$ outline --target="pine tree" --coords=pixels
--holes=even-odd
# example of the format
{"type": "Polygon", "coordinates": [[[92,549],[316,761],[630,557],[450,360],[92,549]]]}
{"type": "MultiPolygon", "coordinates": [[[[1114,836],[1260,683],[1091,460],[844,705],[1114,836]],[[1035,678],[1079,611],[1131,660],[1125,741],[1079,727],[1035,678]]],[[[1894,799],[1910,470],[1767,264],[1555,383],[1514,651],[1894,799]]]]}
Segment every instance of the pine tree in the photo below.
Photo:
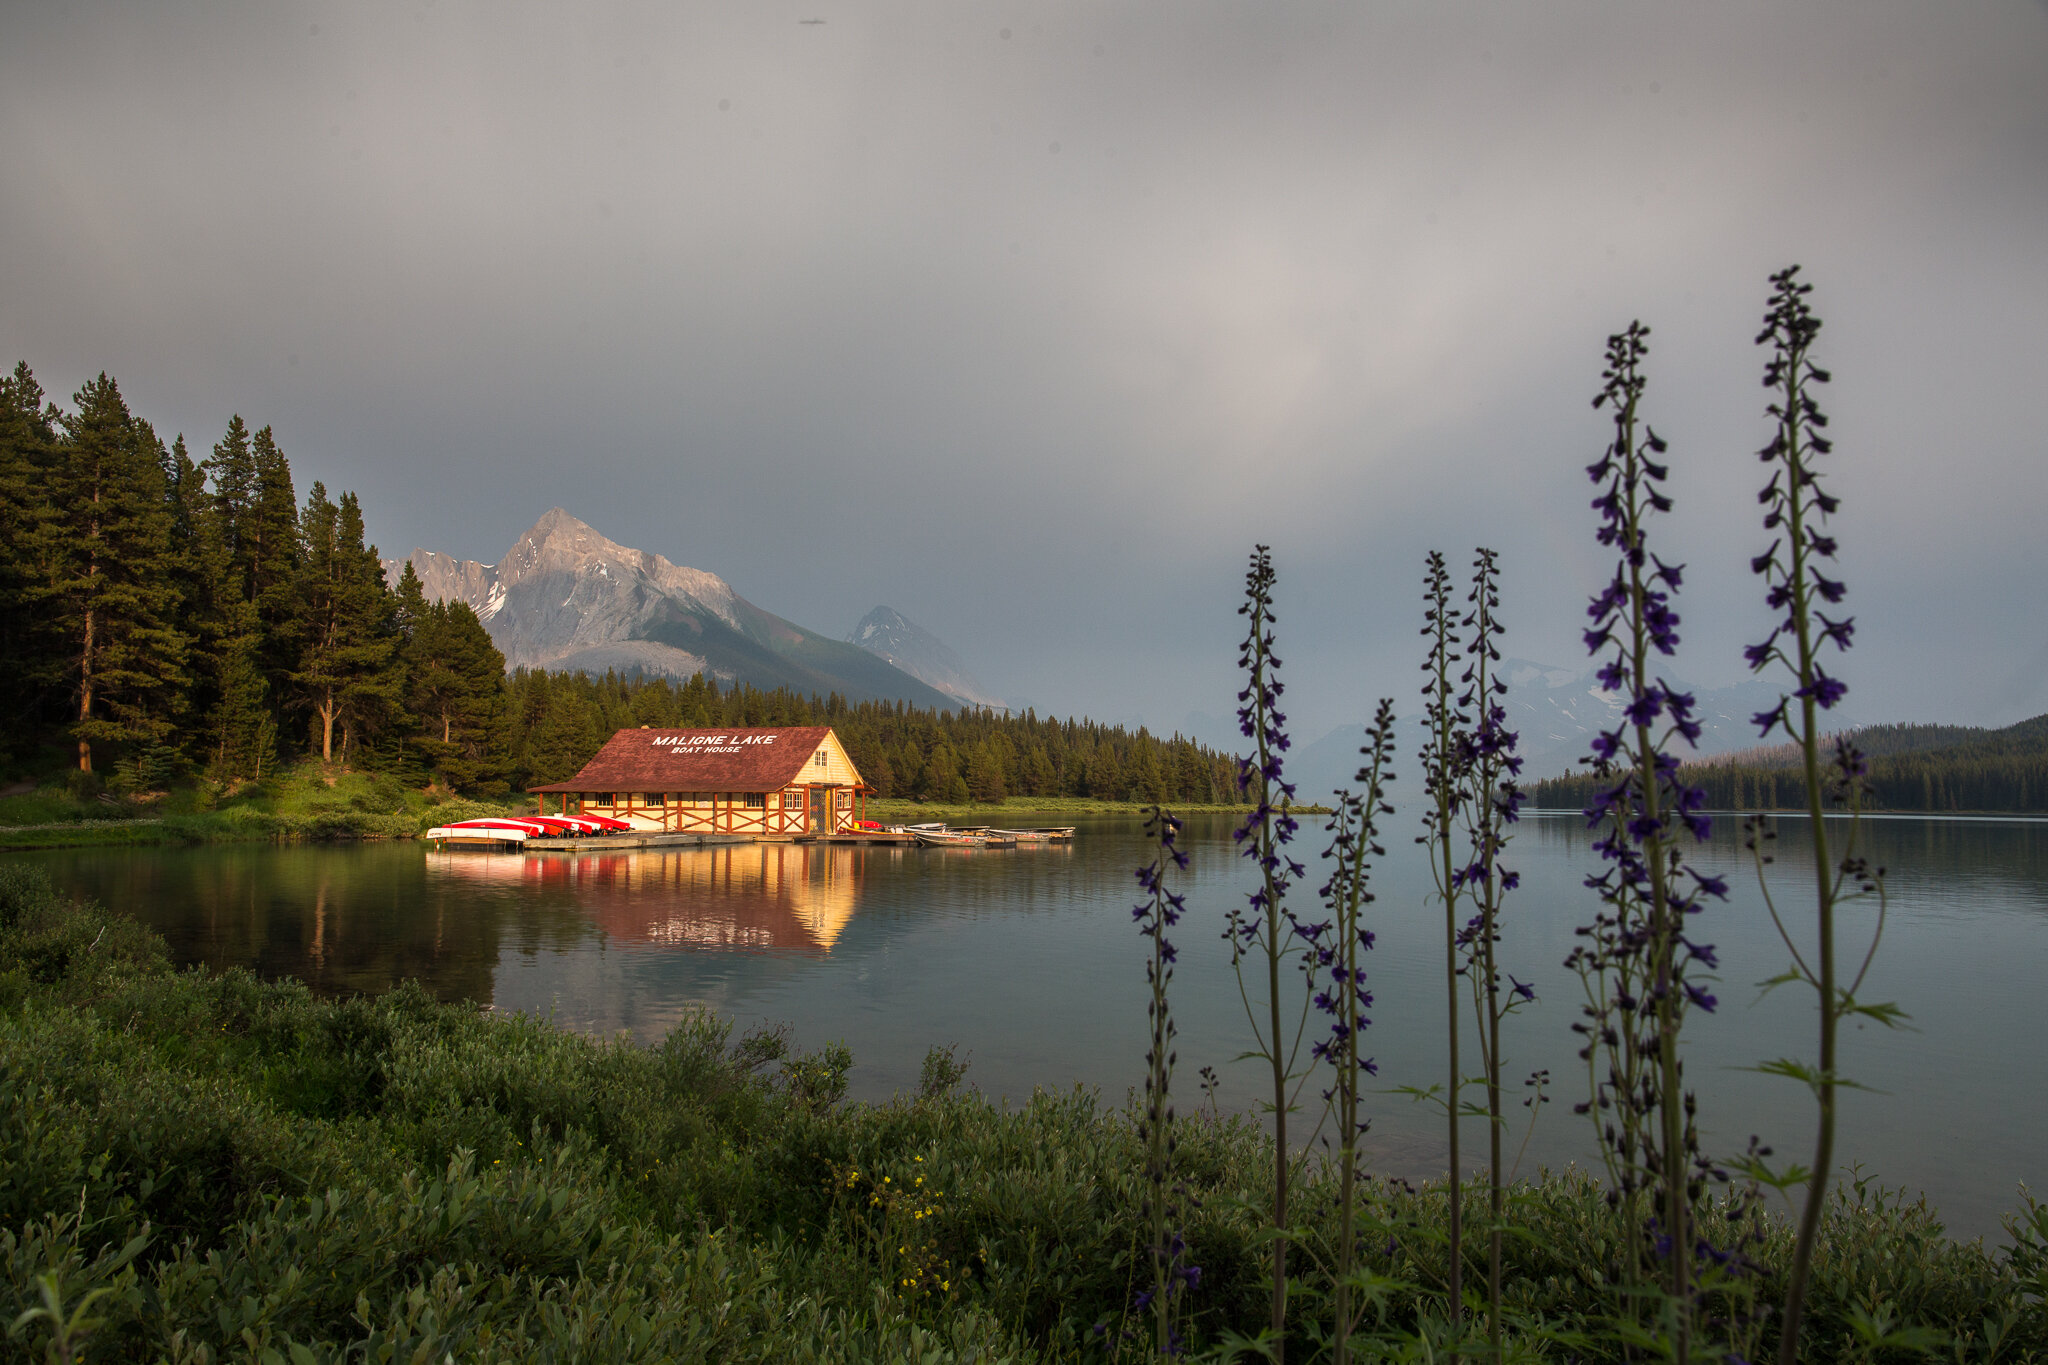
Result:
{"type": "Polygon", "coordinates": [[[44,683],[53,671],[50,631],[31,602],[36,585],[47,581],[51,510],[43,489],[56,444],[54,409],[46,407],[43,392],[26,364],[18,363],[11,376],[0,378],[0,721],[0,734],[11,747],[25,747],[40,727],[38,714],[44,683]]]}
{"type": "Polygon", "coordinates": [[[222,539],[230,558],[236,585],[244,599],[251,598],[250,582],[252,549],[244,544],[245,537],[254,530],[254,514],[259,482],[248,428],[239,414],[235,414],[204,466],[212,482],[216,509],[220,523],[222,539]]]}
{"type": "Polygon", "coordinates": [[[1148,803],[1162,804],[1171,799],[1165,777],[1158,760],[1156,743],[1142,728],[1132,747],[1132,759],[1125,772],[1124,779],[1127,792],[1148,803]]]}
{"type": "Polygon", "coordinates": [[[165,567],[177,594],[176,628],[190,640],[187,659],[191,682],[179,699],[178,722],[188,741],[203,758],[206,722],[217,703],[218,656],[220,612],[218,598],[226,580],[226,557],[218,533],[217,516],[202,468],[190,458],[182,433],[175,439],[164,468],[170,535],[165,567]]]}
{"type": "Polygon", "coordinates": [[[303,647],[302,607],[297,595],[300,572],[300,524],[290,465],[267,424],[251,440],[250,459],[254,482],[250,502],[234,526],[235,561],[246,581],[246,598],[256,609],[260,638],[259,662],[274,706],[281,708],[292,693],[292,675],[303,647]]]}
{"type": "Polygon", "coordinates": [[[1109,743],[1100,743],[1088,766],[1088,789],[1086,794],[1099,799],[1122,800],[1130,787],[1124,764],[1120,762],[1114,749],[1109,743]]]}
{"type": "Polygon", "coordinates": [[[713,725],[715,692],[715,685],[700,671],[685,684],[680,700],[678,728],[704,728],[713,725]]]}
{"type": "Polygon", "coordinates": [[[103,373],[75,394],[76,412],[65,418],[59,457],[48,470],[51,540],[50,578],[29,595],[65,641],[62,673],[70,695],[79,769],[92,772],[94,746],[159,746],[171,736],[173,711],[185,682],[186,638],[176,629],[177,591],[171,568],[171,519],[166,497],[163,448],[147,424],[131,416],[114,382],[103,373]]]}
{"type": "Polygon", "coordinates": [[[300,567],[297,596],[302,612],[302,649],[290,678],[311,718],[313,737],[324,761],[334,761],[336,730],[340,728],[343,751],[400,718],[400,681],[397,668],[397,602],[384,584],[374,548],[364,546],[360,508],[353,493],[344,493],[339,504],[329,501],[323,484],[313,484],[300,523],[300,567]]]}
{"type": "Polygon", "coordinates": [[[548,688],[546,708],[529,737],[525,759],[529,785],[560,781],[574,775],[599,748],[598,728],[589,703],[582,689],[574,686],[571,678],[559,678],[548,688]]]}
{"type": "Polygon", "coordinates": [[[194,566],[192,585],[185,590],[188,628],[194,636],[193,754],[220,778],[259,777],[276,744],[277,724],[270,708],[271,690],[262,665],[265,644],[263,624],[252,597],[255,515],[259,479],[249,431],[237,414],[197,472],[212,483],[208,492],[182,468],[173,477],[174,519],[194,566]]]}
{"type": "Polygon", "coordinates": [[[467,790],[502,778],[506,689],[503,658],[466,602],[426,604],[416,575],[408,562],[401,577],[397,598],[401,623],[411,622],[403,654],[406,678],[406,706],[421,729],[416,745],[427,757],[440,781],[453,788],[467,790]]]}
{"type": "Polygon", "coordinates": [[[988,741],[977,744],[969,751],[965,784],[971,800],[984,803],[1001,803],[1007,796],[1000,762],[988,741]]]}

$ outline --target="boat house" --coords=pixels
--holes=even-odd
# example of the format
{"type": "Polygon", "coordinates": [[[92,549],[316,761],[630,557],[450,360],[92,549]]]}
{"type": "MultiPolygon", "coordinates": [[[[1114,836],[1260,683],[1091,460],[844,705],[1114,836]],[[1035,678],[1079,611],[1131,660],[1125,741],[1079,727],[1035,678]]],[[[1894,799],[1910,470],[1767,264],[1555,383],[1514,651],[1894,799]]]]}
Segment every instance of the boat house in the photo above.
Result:
{"type": "Polygon", "coordinates": [[[531,788],[540,798],[542,814],[549,813],[549,796],[560,797],[560,813],[612,816],[648,832],[693,832],[766,836],[848,832],[860,816],[860,800],[868,791],[834,731],[827,726],[698,730],[621,730],[570,780],[531,788]]]}

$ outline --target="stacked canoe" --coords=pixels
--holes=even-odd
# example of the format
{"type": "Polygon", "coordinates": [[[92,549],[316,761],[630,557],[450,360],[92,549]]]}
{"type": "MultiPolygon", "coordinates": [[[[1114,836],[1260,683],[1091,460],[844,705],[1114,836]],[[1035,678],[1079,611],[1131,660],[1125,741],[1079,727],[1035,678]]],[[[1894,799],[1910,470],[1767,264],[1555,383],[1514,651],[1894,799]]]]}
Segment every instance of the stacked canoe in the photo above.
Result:
{"type": "Polygon", "coordinates": [[[422,837],[442,847],[495,849],[522,845],[532,840],[572,839],[630,831],[633,827],[627,822],[607,817],[577,816],[536,816],[485,817],[431,828],[422,837]]]}

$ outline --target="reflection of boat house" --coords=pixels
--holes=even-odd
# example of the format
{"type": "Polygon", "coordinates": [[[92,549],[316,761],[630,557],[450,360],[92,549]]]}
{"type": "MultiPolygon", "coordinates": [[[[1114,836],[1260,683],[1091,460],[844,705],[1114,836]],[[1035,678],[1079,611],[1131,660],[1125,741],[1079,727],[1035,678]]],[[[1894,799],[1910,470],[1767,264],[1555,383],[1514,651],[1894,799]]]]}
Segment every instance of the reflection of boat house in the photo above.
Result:
{"type": "Polygon", "coordinates": [[[625,730],[618,732],[580,772],[566,781],[533,788],[547,814],[549,794],[561,797],[560,813],[614,816],[642,830],[767,835],[846,831],[858,817],[857,802],[867,790],[835,733],[828,726],[705,730],[625,730]]]}

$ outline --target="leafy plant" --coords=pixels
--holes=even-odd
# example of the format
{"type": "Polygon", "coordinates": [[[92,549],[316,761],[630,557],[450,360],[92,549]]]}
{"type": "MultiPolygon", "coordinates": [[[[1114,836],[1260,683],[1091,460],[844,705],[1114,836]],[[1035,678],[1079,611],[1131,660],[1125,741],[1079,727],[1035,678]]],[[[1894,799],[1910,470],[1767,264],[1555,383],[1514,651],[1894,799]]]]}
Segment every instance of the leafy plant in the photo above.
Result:
{"type": "MultiPolygon", "coordinates": [[[[1783,1058],[1765,1064],[1762,1070],[1802,1081],[1812,1090],[1818,1107],[1818,1126],[1783,1308],[1779,1352],[1780,1365],[1794,1365],[1798,1357],[1812,1259],[1834,1158],[1838,1089],[1848,1083],[1836,1073],[1840,1022],[1855,1015],[1893,1027],[1905,1017],[1895,1005],[1864,1003],[1857,997],[1882,937],[1885,910],[1884,869],[1871,867],[1858,851],[1867,763],[1847,739],[1836,740],[1831,763],[1823,760],[1820,713],[1832,708],[1848,693],[1846,684],[1826,672],[1819,659],[1824,646],[1846,652],[1854,632],[1854,618],[1832,619],[1822,608],[1842,602],[1846,586],[1821,571],[1838,547],[1826,524],[1840,504],[1820,487],[1817,459],[1833,449],[1813,390],[1832,378],[1809,357],[1821,325],[1805,301],[1811,290],[1793,266],[1771,277],[1773,293],[1757,344],[1773,347],[1763,375],[1775,432],[1758,457],[1772,472],[1758,499],[1767,507],[1763,529],[1776,533],[1770,548],[1752,560],[1751,569],[1765,580],[1767,605],[1778,615],[1771,635],[1745,652],[1755,672],[1777,665],[1798,685],[1773,708],[1754,717],[1762,736],[1782,730],[1797,748],[1805,782],[1807,828],[1815,870],[1813,939],[1803,948],[1780,911],[1765,872],[1776,831],[1768,817],[1752,818],[1745,831],[1767,907],[1792,959],[1791,969],[1768,984],[1803,982],[1816,992],[1819,1021],[1818,1067],[1783,1058]],[[1867,951],[1845,986],[1837,964],[1837,911],[1847,903],[1865,899],[1876,902],[1877,914],[1867,951]],[[1832,849],[1825,810],[1830,803],[1845,807],[1850,818],[1842,842],[1832,849]]],[[[1758,1176],[1780,1186],[1802,1183],[1797,1170],[1774,1175],[1759,1162],[1752,1167],[1758,1176]]]]}
{"type": "Polygon", "coordinates": [[[1291,1026],[1284,1017],[1287,1008],[1282,989],[1282,962],[1292,954],[1315,946],[1285,904],[1287,890],[1306,870],[1285,852],[1299,825],[1288,809],[1296,789],[1283,778],[1283,754],[1289,745],[1278,703],[1286,688],[1277,676],[1272,590],[1276,579],[1268,546],[1256,546],[1246,576],[1246,599],[1238,613],[1248,619],[1248,632],[1241,647],[1239,665],[1246,673],[1246,686],[1238,695],[1240,729],[1252,745],[1239,762],[1239,788],[1254,806],[1234,835],[1242,856],[1253,859],[1260,879],[1246,907],[1232,907],[1225,932],[1255,1046],[1246,1056],[1264,1059],[1270,1071],[1271,1097],[1265,1104],[1274,1126],[1268,1333],[1277,1359],[1283,1359],[1287,1318],[1289,1199],[1295,1156],[1289,1149],[1288,1121],[1300,1089],[1299,1049],[1305,1032],[1307,1000],[1291,1026]],[[1249,958],[1263,971],[1263,1015],[1245,986],[1244,965],[1249,958]]]}
{"type": "Polygon", "coordinates": [[[1464,780],[1461,739],[1469,724],[1469,703],[1460,697],[1457,666],[1462,658],[1450,573],[1441,552],[1429,552],[1425,577],[1425,635],[1430,645],[1423,667],[1426,737],[1420,756],[1425,788],[1424,833],[1416,841],[1426,846],[1437,895],[1443,907],[1448,1071],[1445,1087],[1404,1087],[1415,1098],[1441,1101],[1448,1127],[1446,1316],[1452,1333],[1461,1331],[1463,1310],[1464,1211],[1461,1136],[1464,1076],[1460,1047],[1461,928],[1458,908],[1466,886],[1457,862],[1456,841],[1468,789],[1464,780]]]}
{"type": "Polygon", "coordinates": [[[1501,658],[1497,555],[1485,548],[1477,550],[1467,612],[1459,623],[1466,642],[1467,667],[1459,679],[1465,689],[1456,704],[1470,724],[1456,739],[1456,772],[1464,787],[1457,802],[1464,827],[1467,861],[1451,878],[1470,900],[1474,912],[1458,936],[1473,1003],[1488,1131],[1488,1333],[1495,1360],[1502,1358],[1503,1240],[1507,1230],[1507,1174],[1503,1152],[1507,1120],[1503,1109],[1504,1025],[1509,1015],[1535,998],[1532,986],[1504,976],[1497,957],[1504,897],[1519,885],[1519,875],[1499,862],[1524,799],[1516,780],[1523,763],[1515,752],[1518,736],[1506,728],[1506,683],[1493,670],[1501,658]]]}
{"type": "Polygon", "coordinates": [[[1359,1324],[1358,1295],[1381,1287],[1366,1279],[1360,1259],[1360,1198],[1363,1175],[1359,1142],[1370,1125],[1362,1112],[1361,1078],[1378,1074],[1374,1060],[1361,1054],[1362,1035],[1371,1022],[1365,1011],[1373,1005],[1361,956],[1372,949],[1376,938],[1360,917],[1375,895],[1368,889],[1371,860],[1386,856],[1376,834],[1379,817],[1394,814],[1383,793],[1395,776],[1389,768],[1395,721],[1392,699],[1382,699],[1361,752],[1367,761],[1357,774],[1363,793],[1339,792],[1328,828],[1333,840],[1324,857],[1334,865],[1321,893],[1330,914],[1329,941],[1318,946],[1315,959],[1329,983],[1313,1002],[1330,1019],[1327,1036],[1313,1046],[1313,1057],[1331,1068],[1332,1084],[1324,1096],[1335,1118],[1337,1191],[1334,1244],[1329,1267],[1333,1307],[1332,1358],[1336,1365],[1352,1360],[1351,1339],[1359,1324]]]}
{"type": "Polygon", "coordinates": [[[1604,906],[1567,962],[1583,982],[1587,1002],[1579,1025],[1591,1096],[1577,1110],[1592,1117],[1624,1236],[1614,1271],[1631,1292],[1627,1327],[1637,1337],[1683,1363],[1691,1356],[1694,1325],[1695,1209],[1710,1167],[1700,1161],[1692,1098],[1684,1089],[1679,1035],[1689,1008],[1711,1011],[1716,1002],[1697,979],[1716,965],[1713,948],[1693,938],[1687,920],[1727,892],[1724,882],[1686,867],[1682,839],[1704,840],[1710,829],[1701,794],[1682,780],[1677,759],[1665,751],[1674,739],[1693,744],[1701,732],[1690,695],[1677,691],[1655,672],[1657,657],[1675,653],[1679,619],[1670,602],[1682,579],[1682,566],[1666,564],[1648,551],[1648,521],[1673,505],[1662,488],[1669,469],[1655,459],[1667,446],[1639,417],[1648,330],[1638,322],[1608,339],[1604,385],[1593,406],[1613,408],[1614,438],[1587,473],[1600,491],[1592,505],[1601,517],[1597,540],[1617,553],[1615,574],[1589,605],[1585,646],[1603,662],[1600,684],[1627,699],[1622,723],[1594,738],[1591,758],[1602,789],[1585,816],[1599,834],[1593,848],[1608,866],[1587,881],[1604,906]],[[1647,1317],[1650,1287],[1662,1288],[1661,1308],[1647,1317]]]}

